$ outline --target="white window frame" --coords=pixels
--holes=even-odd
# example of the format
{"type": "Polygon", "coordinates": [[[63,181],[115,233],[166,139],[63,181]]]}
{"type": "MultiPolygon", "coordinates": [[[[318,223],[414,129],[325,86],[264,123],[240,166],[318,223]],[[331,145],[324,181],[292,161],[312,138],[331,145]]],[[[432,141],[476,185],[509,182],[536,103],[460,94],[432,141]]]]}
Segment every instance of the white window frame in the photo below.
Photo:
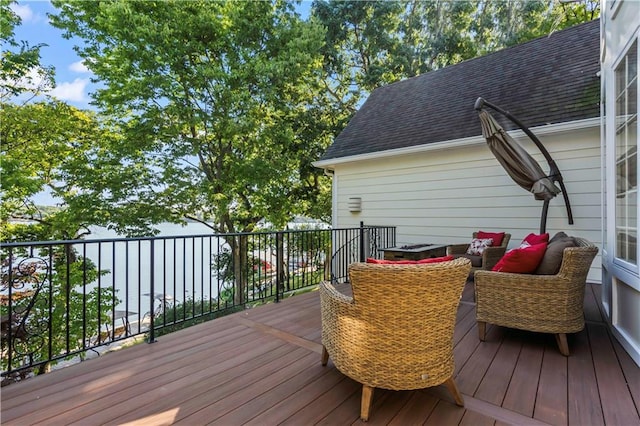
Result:
{"type": "MultiPolygon", "coordinates": [[[[618,256],[618,220],[617,193],[618,193],[617,163],[620,153],[617,152],[617,133],[619,126],[617,112],[617,98],[620,93],[616,77],[616,72],[620,66],[624,64],[632,49],[636,48],[636,59],[638,63],[638,49],[640,50],[638,37],[636,35],[629,43],[612,67],[611,71],[614,83],[612,93],[613,106],[611,105],[613,112],[612,124],[610,134],[613,139],[613,159],[614,163],[612,168],[613,178],[611,183],[613,196],[611,208],[613,215],[613,247],[611,247],[613,254],[612,259],[615,266],[619,267],[637,277],[640,265],[640,252],[637,239],[640,235],[640,208],[638,208],[638,184],[636,181],[636,221],[635,225],[636,237],[636,254],[635,263],[630,262],[618,256]]],[[[637,136],[640,129],[638,117],[639,112],[637,102],[636,104],[635,118],[636,134],[636,180],[640,173],[640,169],[637,164],[638,156],[638,149],[637,136]]],[[[637,101],[640,90],[638,67],[636,62],[636,99],[637,101]]],[[[625,83],[629,76],[625,75],[625,83]]],[[[628,93],[626,97],[628,100],[628,93]]]]}

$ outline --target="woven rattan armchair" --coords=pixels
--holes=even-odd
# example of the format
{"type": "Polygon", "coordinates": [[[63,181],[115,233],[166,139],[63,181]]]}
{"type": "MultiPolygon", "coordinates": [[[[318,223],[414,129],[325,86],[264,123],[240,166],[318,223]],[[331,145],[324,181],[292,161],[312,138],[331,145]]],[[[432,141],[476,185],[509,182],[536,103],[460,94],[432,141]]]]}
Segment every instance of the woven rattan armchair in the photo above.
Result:
{"type": "Polygon", "coordinates": [[[555,334],[560,352],[569,357],[569,351],[566,334],[579,332],[585,327],[583,308],[586,278],[592,262],[598,251],[596,246],[583,238],[574,238],[578,247],[564,248],[562,261],[559,272],[555,275],[537,275],[482,271],[475,272],[476,317],[481,342],[485,340],[487,323],[529,331],[555,334]]]}
{"type": "Polygon", "coordinates": [[[348,266],[353,298],[342,294],[329,282],[320,283],[322,322],[322,364],[326,366],[330,356],[337,370],[363,385],[360,416],[363,421],[368,420],[375,387],[393,390],[407,390],[420,389],[445,384],[459,406],[463,406],[463,399],[454,381],[453,335],[457,309],[470,267],[469,259],[458,259],[446,262],[416,265],[389,265],[362,263],[355,263],[348,266]]]}
{"type": "MultiPolygon", "coordinates": [[[[486,248],[483,252],[480,258],[476,259],[478,256],[467,255],[466,253],[470,243],[448,245],[447,249],[447,255],[452,255],[456,257],[461,256],[469,258],[472,262],[472,272],[479,270],[491,270],[502,257],[505,253],[512,234],[505,233],[500,246],[494,246],[486,248]]],[[[478,233],[474,231],[472,238],[477,238],[478,233]]]]}

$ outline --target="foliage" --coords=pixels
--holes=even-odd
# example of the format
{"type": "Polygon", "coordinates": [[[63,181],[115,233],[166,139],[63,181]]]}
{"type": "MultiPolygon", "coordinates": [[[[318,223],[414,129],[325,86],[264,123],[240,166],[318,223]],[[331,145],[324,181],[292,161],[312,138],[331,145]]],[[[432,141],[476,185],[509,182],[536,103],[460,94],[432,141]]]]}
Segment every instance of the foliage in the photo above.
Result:
{"type": "Polygon", "coordinates": [[[600,14],[600,0],[579,0],[581,1],[567,2],[562,2],[554,3],[553,13],[555,17],[556,25],[554,29],[558,30],[571,27],[580,23],[587,22],[599,18],[600,14]]]}
{"type": "MultiPolygon", "coordinates": [[[[10,313],[7,304],[0,306],[0,314],[6,318],[11,317],[12,337],[13,347],[11,369],[38,364],[37,373],[45,372],[49,366],[48,360],[77,353],[82,357],[92,338],[99,335],[101,324],[108,324],[109,318],[107,314],[118,302],[112,288],[88,288],[82,285],[98,279],[99,271],[89,259],[77,255],[72,246],[59,246],[43,249],[35,256],[23,250],[14,251],[10,260],[5,248],[3,256],[1,289],[7,290],[11,286],[14,295],[23,297],[15,297],[10,313]]],[[[1,362],[2,371],[7,371],[9,366],[9,358],[4,350],[1,362]]],[[[3,349],[6,349],[8,333],[3,329],[3,349]]]]}
{"type": "Polygon", "coordinates": [[[0,112],[0,121],[11,124],[1,127],[0,168],[1,187],[0,236],[3,240],[30,241],[79,238],[87,233],[90,225],[101,225],[125,233],[149,234],[153,223],[170,218],[170,211],[150,201],[151,186],[157,183],[158,175],[146,173],[139,163],[141,156],[134,148],[125,146],[113,127],[99,119],[94,113],[79,110],[64,103],[52,100],[45,101],[23,105],[4,104],[0,112]],[[34,203],[34,197],[45,190],[59,202],[62,208],[44,213],[34,203]],[[8,218],[21,218],[36,222],[27,226],[10,222],[8,218]]]}
{"type": "Polygon", "coordinates": [[[309,284],[305,284],[312,275],[324,276],[324,267],[331,244],[331,231],[308,229],[302,229],[292,232],[261,233],[252,235],[246,241],[247,250],[246,261],[240,262],[233,256],[231,250],[225,246],[220,248],[219,252],[214,255],[212,261],[212,273],[219,284],[218,297],[215,302],[224,307],[239,303],[238,300],[245,302],[255,298],[262,298],[274,295],[277,290],[275,286],[278,279],[281,284],[280,293],[309,284]],[[245,284],[242,289],[242,297],[238,297],[236,289],[230,284],[237,281],[239,270],[245,277],[245,284]]]}
{"type": "MultiPolygon", "coordinates": [[[[166,334],[233,313],[245,310],[245,305],[233,305],[234,296],[228,293],[233,289],[225,289],[218,300],[214,299],[208,300],[196,300],[189,298],[184,302],[178,303],[173,307],[167,309],[155,319],[156,337],[166,334]]],[[[323,279],[322,270],[297,275],[291,278],[288,287],[292,290],[279,296],[281,298],[289,297],[295,294],[310,291],[323,279]]],[[[253,307],[272,302],[276,297],[266,292],[261,298],[252,300],[247,306],[253,307]]]]}
{"type": "Polygon", "coordinates": [[[17,42],[14,37],[14,28],[21,24],[21,19],[10,7],[17,2],[10,0],[0,0],[0,41],[3,47],[0,65],[0,102],[4,102],[11,98],[30,92],[36,95],[54,86],[53,73],[53,67],[43,67],[40,63],[40,49],[46,45],[42,44],[31,46],[25,41],[17,42]]]}
{"type": "Polygon", "coordinates": [[[198,212],[219,232],[251,232],[262,219],[281,227],[295,215],[312,206],[315,200],[328,194],[327,179],[309,163],[327,146],[328,139],[314,130],[306,130],[313,115],[321,64],[320,49],[322,32],[319,26],[302,21],[294,12],[291,4],[281,1],[243,2],[176,1],[148,2],[131,1],[77,2],[54,2],[61,12],[52,18],[54,25],[65,30],[67,35],[81,37],[86,45],[77,51],[104,86],[95,93],[96,104],[106,113],[119,117],[123,124],[123,144],[133,145],[144,159],[136,163],[146,173],[158,173],[158,180],[148,196],[156,205],[171,206],[177,216],[198,212]]]}
{"type": "MultiPolygon", "coordinates": [[[[108,221],[99,205],[91,206],[82,196],[82,188],[93,187],[108,174],[88,163],[91,156],[105,160],[100,154],[101,142],[109,140],[109,134],[92,114],[83,112],[60,102],[47,99],[32,104],[20,97],[29,91],[35,96],[52,84],[53,69],[40,66],[40,46],[32,47],[15,41],[13,31],[20,21],[10,8],[11,2],[1,1],[0,18],[3,46],[3,61],[0,70],[0,141],[0,182],[0,237],[2,241],[36,241],[80,238],[86,230],[87,225],[108,221]],[[46,189],[65,204],[65,208],[40,210],[33,201],[35,196],[46,189]],[[8,102],[22,99],[22,104],[8,102]],[[21,46],[17,52],[9,49],[21,46]],[[28,222],[16,222],[17,217],[28,222]]],[[[107,312],[113,307],[116,300],[112,289],[90,289],[84,286],[97,278],[101,272],[89,260],[79,256],[73,247],[54,246],[39,253],[3,247],[1,290],[5,298],[10,287],[17,299],[9,306],[7,302],[0,307],[1,315],[9,320],[3,330],[3,348],[9,343],[5,340],[10,324],[18,352],[12,351],[11,368],[42,362],[39,367],[40,373],[48,368],[48,362],[42,361],[65,356],[71,352],[84,349],[87,340],[98,335],[100,322],[105,323],[107,312]]],[[[2,366],[4,372],[9,366],[8,353],[3,351],[2,366]]]]}
{"type": "Polygon", "coordinates": [[[354,111],[360,99],[360,89],[369,92],[379,85],[396,81],[401,76],[390,60],[398,49],[402,41],[398,32],[403,3],[394,1],[369,1],[365,2],[355,1],[314,1],[312,15],[327,28],[325,45],[323,49],[327,84],[336,92],[336,101],[340,102],[344,107],[354,111]]]}
{"type": "Polygon", "coordinates": [[[328,232],[310,230],[305,232],[297,232],[287,233],[286,244],[288,253],[293,253],[294,258],[297,258],[300,267],[308,267],[313,266],[322,269],[326,260],[326,254],[330,251],[332,234],[328,232]]]}
{"type": "Polygon", "coordinates": [[[215,301],[218,306],[224,306],[225,308],[233,304],[235,297],[235,290],[232,284],[235,280],[233,266],[233,257],[228,247],[222,247],[219,252],[213,255],[212,264],[212,275],[215,270],[215,278],[219,284],[218,289],[218,296],[215,301]]]}
{"type": "Polygon", "coordinates": [[[353,113],[370,92],[380,86],[421,74],[536,38],[599,16],[599,1],[591,0],[565,3],[549,0],[507,0],[501,1],[467,0],[453,1],[449,0],[367,1],[314,0],[312,16],[327,28],[326,43],[324,48],[327,98],[353,113]]]}
{"type": "Polygon", "coordinates": [[[155,325],[157,328],[157,332],[156,336],[160,336],[166,334],[223,316],[243,310],[244,306],[218,307],[215,301],[192,300],[191,298],[182,303],[179,303],[170,309],[165,310],[163,314],[159,315],[155,320],[155,325]]]}
{"type": "Polygon", "coordinates": [[[599,18],[599,0],[586,0],[570,2],[547,1],[541,0],[510,0],[508,1],[480,3],[480,7],[476,13],[475,28],[478,34],[477,39],[479,46],[478,53],[483,54],[525,42],[538,37],[549,35],[553,32],[595,19],[599,18]]]}

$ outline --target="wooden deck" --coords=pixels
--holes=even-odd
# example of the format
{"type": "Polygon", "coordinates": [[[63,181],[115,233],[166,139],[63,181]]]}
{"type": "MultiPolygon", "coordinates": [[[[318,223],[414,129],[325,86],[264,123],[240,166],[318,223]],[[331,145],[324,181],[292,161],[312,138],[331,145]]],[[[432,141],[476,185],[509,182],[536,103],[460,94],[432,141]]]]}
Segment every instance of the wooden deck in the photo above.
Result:
{"type": "MultiPolygon", "coordinates": [[[[319,296],[316,291],[219,319],[159,338],[156,343],[136,345],[1,389],[2,425],[114,424],[257,425],[341,425],[358,424],[361,386],[336,370],[331,361],[327,367],[321,367],[319,296]]],[[[500,425],[640,425],[640,370],[610,335],[599,311],[599,287],[589,285],[585,305],[587,329],[569,339],[571,357],[559,355],[553,336],[492,327],[488,328],[488,341],[478,341],[470,283],[460,305],[455,335],[456,380],[465,400],[465,408],[457,407],[443,386],[417,391],[395,391],[376,390],[369,424],[500,425]]]]}

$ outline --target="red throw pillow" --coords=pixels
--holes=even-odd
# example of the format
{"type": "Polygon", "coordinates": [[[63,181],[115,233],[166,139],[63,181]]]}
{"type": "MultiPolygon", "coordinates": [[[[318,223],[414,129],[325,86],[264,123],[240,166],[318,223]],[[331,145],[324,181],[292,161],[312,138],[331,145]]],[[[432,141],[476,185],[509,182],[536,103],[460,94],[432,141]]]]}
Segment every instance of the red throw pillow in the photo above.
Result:
{"type": "Polygon", "coordinates": [[[416,264],[417,261],[411,260],[389,260],[383,259],[367,258],[365,263],[380,264],[416,264]]]}
{"type": "Polygon", "coordinates": [[[501,272],[521,273],[526,274],[533,273],[541,262],[547,247],[547,242],[541,243],[511,250],[504,255],[492,269],[492,271],[501,272]]]}
{"type": "Polygon", "coordinates": [[[534,245],[542,243],[548,243],[549,239],[549,233],[539,234],[530,233],[530,234],[526,236],[523,240],[523,244],[525,242],[529,244],[530,245],[534,245]]]}
{"type": "Polygon", "coordinates": [[[417,261],[418,264],[422,264],[437,263],[441,262],[450,261],[454,259],[454,256],[450,255],[446,256],[433,258],[428,258],[417,261]]]}
{"type": "Polygon", "coordinates": [[[390,260],[370,258],[366,258],[366,263],[379,264],[424,264],[435,263],[453,260],[455,258],[452,256],[443,256],[445,257],[429,258],[418,260],[390,260]]]}
{"type": "Polygon", "coordinates": [[[505,232],[495,233],[481,231],[477,231],[477,238],[480,239],[486,239],[490,238],[494,240],[493,241],[492,246],[500,246],[502,243],[503,237],[504,239],[505,232]]]}

